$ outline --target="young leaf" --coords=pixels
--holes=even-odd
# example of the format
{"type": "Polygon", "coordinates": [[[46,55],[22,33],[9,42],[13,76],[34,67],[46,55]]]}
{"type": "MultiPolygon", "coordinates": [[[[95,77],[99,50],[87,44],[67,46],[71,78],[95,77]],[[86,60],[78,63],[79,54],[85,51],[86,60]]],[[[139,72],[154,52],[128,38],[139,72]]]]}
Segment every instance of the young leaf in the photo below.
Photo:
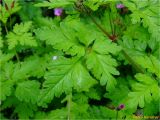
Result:
{"type": "Polygon", "coordinates": [[[0,77],[1,75],[0,79],[1,77],[0,82],[0,89],[1,87],[0,92],[0,101],[2,101],[6,99],[6,97],[11,95],[13,86],[14,84],[14,82],[11,78],[12,74],[14,70],[14,64],[11,62],[5,62],[5,65],[4,63],[2,67],[2,63],[1,66],[2,68],[0,70],[0,77]]]}
{"type": "Polygon", "coordinates": [[[149,116],[156,115],[159,111],[159,100],[155,101],[153,101],[150,103],[145,105],[144,110],[144,115],[149,116]]]}
{"type": "Polygon", "coordinates": [[[160,61],[155,57],[151,55],[152,56],[139,56],[135,57],[135,61],[139,64],[144,68],[148,70],[150,72],[154,74],[156,74],[156,76],[160,78],[160,61]]]}
{"type": "Polygon", "coordinates": [[[40,90],[39,89],[40,85],[39,82],[35,81],[23,81],[25,82],[18,83],[18,85],[15,91],[15,95],[20,101],[29,102],[33,104],[35,104],[37,101],[40,90]]]}
{"type": "Polygon", "coordinates": [[[101,98],[102,93],[101,93],[100,89],[92,88],[91,87],[90,91],[89,91],[85,93],[87,97],[89,97],[91,99],[100,100],[101,98]]]}
{"type": "Polygon", "coordinates": [[[4,81],[0,81],[0,89],[1,87],[0,94],[0,101],[2,101],[6,100],[6,97],[11,95],[13,86],[13,84],[14,86],[13,81],[9,80],[2,80],[4,81]]]}
{"type": "Polygon", "coordinates": [[[136,56],[141,56],[145,55],[145,52],[147,47],[147,43],[149,40],[149,35],[147,30],[139,25],[140,24],[135,24],[137,25],[132,26],[134,25],[128,26],[126,31],[124,31],[124,35],[122,37],[122,41],[119,41],[123,48],[129,55],[133,57],[136,56]]]}
{"type": "Polygon", "coordinates": [[[46,119],[67,119],[67,109],[66,108],[62,108],[60,109],[52,110],[48,115],[47,117],[46,115],[46,119]]]}
{"type": "Polygon", "coordinates": [[[160,92],[160,88],[158,86],[158,82],[153,79],[149,76],[145,74],[139,74],[141,73],[137,74],[136,74],[135,78],[139,81],[133,84],[132,83],[132,87],[133,91],[128,94],[127,108],[131,108],[135,110],[139,104],[139,107],[143,108],[144,107],[146,103],[150,103],[154,100],[158,100],[160,97],[158,94],[160,92]]]}
{"type": "Polygon", "coordinates": [[[45,67],[44,69],[45,64],[45,60],[44,60],[37,56],[30,56],[32,57],[28,57],[27,60],[26,58],[24,62],[21,62],[21,66],[20,67],[19,63],[15,64],[14,71],[12,77],[12,79],[16,80],[14,81],[23,80],[31,76],[38,76],[36,77],[44,75],[45,67]]]}
{"type": "Polygon", "coordinates": [[[99,6],[104,4],[108,1],[106,0],[85,0],[84,2],[84,6],[85,5],[90,8],[94,11],[96,11],[99,7],[99,6]]]}
{"type": "Polygon", "coordinates": [[[28,118],[33,117],[34,113],[37,109],[37,106],[30,103],[24,103],[26,102],[21,103],[21,101],[16,107],[14,111],[14,113],[17,113],[19,118],[22,119],[30,119],[28,118]]]}
{"type": "Polygon", "coordinates": [[[8,97],[7,98],[4,102],[3,100],[3,104],[1,106],[1,110],[6,110],[4,109],[10,108],[14,106],[17,106],[20,102],[13,94],[8,97]]]}
{"type": "Polygon", "coordinates": [[[139,4],[139,2],[135,0],[133,1],[123,1],[124,5],[129,8],[132,12],[131,16],[132,18],[132,22],[133,24],[142,22],[144,27],[148,28],[148,30],[152,35],[155,38],[159,41],[159,29],[160,31],[159,22],[158,23],[159,19],[157,16],[159,14],[158,12],[159,6],[159,2],[158,0],[150,1],[144,0],[142,3],[142,0],[139,4]]]}
{"type": "Polygon", "coordinates": [[[128,87],[124,85],[119,85],[121,86],[116,87],[116,89],[111,92],[105,94],[105,97],[111,99],[112,100],[112,104],[117,105],[121,104],[122,102],[123,104],[123,100],[124,102],[127,96],[130,91],[128,87]]]}
{"type": "Polygon", "coordinates": [[[121,50],[120,49],[116,44],[109,42],[105,41],[101,41],[99,40],[98,42],[97,40],[93,46],[93,50],[92,48],[91,51],[87,56],[87,60],[86,63],[89,70],[91,70],[95,77],[100,80],[100,84],[103,85],[107,84],[106,89],[109,90],[113,90],[116,84],[116,80],[115,79],[112,75],[119,75],[119,73],[116,69],[117,64],[116,60],[111,57],[111,55],[106,55],[110,53],[114,54],[119,53],[117,52],[121,50]]]}
{"type": "Polygon", "coordinates": [[[22,23],[18,25],[18,24],[15,25],[13,29],[13,32],[9,32],[8,36],[7,34],[7,39],[9,47],[9,49],[13,49],[14,48],[18,45],[25,46],[37,46],[37,42],[36,41],[32,35],[32,34],[33,33],[29,32],[32,26],[32,22],[25,22],[27,23],[22,23]]]}

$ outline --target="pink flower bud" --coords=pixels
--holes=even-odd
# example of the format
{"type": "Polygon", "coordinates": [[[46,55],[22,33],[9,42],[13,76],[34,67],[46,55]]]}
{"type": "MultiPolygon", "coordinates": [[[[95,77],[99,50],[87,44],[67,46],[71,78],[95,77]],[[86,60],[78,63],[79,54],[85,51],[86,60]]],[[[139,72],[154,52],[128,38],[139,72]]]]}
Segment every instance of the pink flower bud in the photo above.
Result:
{"type": "Polygon", "coordinates": [[[61,16],[62,15],[63,9],[61,8],[55,8],[54,11],[54,15],[57,16],[61,16]]]}
{"type": "Polygon", "coordinates": [[[118,111],[124,109],[125,107],[125,105],[124,104],[120,104],[117,108],[118,111]]]}
{"type": "Polygon", "coordinates": [[[121,9],[125,7],[123,4],[117,4],[116,8],[117,7],[119,9],[121,9]]]}

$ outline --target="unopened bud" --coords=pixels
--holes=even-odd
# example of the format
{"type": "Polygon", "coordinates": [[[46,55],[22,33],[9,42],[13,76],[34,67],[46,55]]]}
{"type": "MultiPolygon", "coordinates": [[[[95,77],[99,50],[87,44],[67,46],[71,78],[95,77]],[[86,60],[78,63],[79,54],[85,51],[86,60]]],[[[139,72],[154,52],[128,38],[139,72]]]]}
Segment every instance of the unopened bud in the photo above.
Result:
{"type": "Polygon", "coordinates": [[[8,12],[9,9],[7,4],[5,2],[5,8],[8,12]]]}
{"type": "Polygon", "coordinates": [[[57,16],[61,16],[62,15],[63,9],[61,8],[55,8],[54,11],[54,15],[57,16]]]}
{"type": "Polygon", "coordinates": [[[117,7],[119,9],[121,9],[125,7],[123,4],[117,4],[116,8],[117,7]]]}
{"type": "Polygon", "coordinates": [[[15,0],[14,0],[11,5],[11,9],[14,8],[15,0]]]}
{"type": "Polygon", "coordinates": [[[120,104],[117,108],[118,111],[124,109],[125,107],[125,105],[124,104],[120,104]]]}

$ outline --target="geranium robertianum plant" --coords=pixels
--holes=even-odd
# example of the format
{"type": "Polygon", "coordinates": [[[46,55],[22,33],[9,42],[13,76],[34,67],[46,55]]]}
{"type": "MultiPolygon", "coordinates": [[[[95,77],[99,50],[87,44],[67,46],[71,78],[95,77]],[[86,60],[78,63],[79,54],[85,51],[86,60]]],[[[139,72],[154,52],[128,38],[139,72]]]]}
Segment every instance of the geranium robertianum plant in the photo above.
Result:
{"type": "Polygon", "coordinates": [[[75,119],[120,119],[153,118],[157,118],[159,114],[160,92],[159,84],[160,82],[160,58],[159,53],[160,37],[159,32],[160,28],[159,17],[159,8],[160,4],[158,0],[68,0],[0,0],[0,49],[0,101],[1,119],[66,119],[70,120],[75,119]]]}

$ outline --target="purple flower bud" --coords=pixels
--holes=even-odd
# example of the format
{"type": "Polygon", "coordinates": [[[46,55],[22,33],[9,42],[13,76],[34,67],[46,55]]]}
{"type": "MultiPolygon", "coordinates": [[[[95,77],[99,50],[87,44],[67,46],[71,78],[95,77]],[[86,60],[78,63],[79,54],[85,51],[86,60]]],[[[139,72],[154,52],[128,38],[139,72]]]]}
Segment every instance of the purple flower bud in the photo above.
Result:
{"type": "Polygon", "coordinates": [[[117,110],[121,110],[125,108],[125,105],[124,104],[120,104],[117,108],[117,110]]]}
{"type": "Polygon", "coordinates": [[[61,15],[63,11],[63,9],[61,8],[55,8],[54,11],[54,15],[58,16],[62,16],[61,15]]]}
{"type": "Polygon", "coordinates": [[[123,4],[117,4],[116,8],[117,7],[119,9],[121,9],[125,7],[123,4]]]}

